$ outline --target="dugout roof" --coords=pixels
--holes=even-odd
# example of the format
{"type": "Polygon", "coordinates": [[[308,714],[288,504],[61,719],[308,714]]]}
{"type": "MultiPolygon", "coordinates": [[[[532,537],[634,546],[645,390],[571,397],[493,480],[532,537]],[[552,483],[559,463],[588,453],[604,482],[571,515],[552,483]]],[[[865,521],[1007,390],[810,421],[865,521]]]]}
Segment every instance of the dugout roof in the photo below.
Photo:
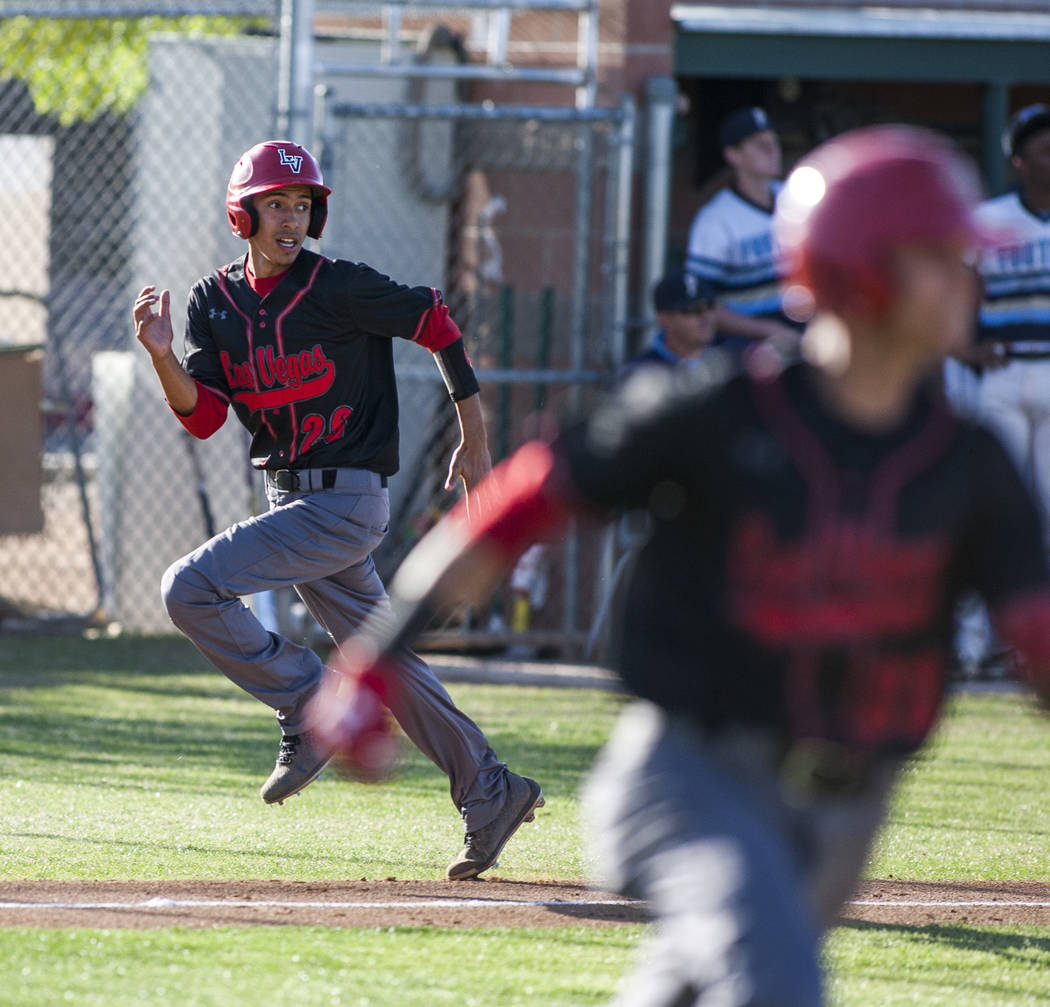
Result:
{"type": "Polygon", "coordinates": [[[934,82],[976,82],[984,85],[982,160],[989,178],[1001,173],[1000,137],[1007,119],[1009,88],[1017,84],[1050,84],[1050,12],[888,7],[753,7],[679,3],[672,5],[674,71],[675,75],[744,78],[785,76],[828,79],[934,82]]]}

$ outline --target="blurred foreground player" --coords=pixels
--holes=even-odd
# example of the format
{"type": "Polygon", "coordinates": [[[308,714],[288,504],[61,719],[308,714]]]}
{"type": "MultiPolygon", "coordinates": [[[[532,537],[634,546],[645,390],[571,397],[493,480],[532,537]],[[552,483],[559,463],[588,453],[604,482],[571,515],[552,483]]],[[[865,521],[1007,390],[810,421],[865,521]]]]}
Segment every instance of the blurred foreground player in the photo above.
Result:
{"type": "MultiPolygon", "coordinates": [[[[967,163],[943,139],[921,130],[888,126],[851,132],[820,147],[791,174],[778,206],[775,226],[788,254],[792,280],[816,305],[802,363],[725,375],[711,356],[689,371],[645,372],[582,424],[566,429],[553,445],[530,443],[481,484],[491,510],[479,526],[454,517],[420,544],[398,573],[393,590],[405,606],[398,628],[409,635],[434,607],[493,583],[529,540],[554,533],[568,514],[647,507],[653,522],[625,595],[614,664],[638,699],[626,709],[588,784],[585,805],[605,884],[648,902],[658,922],[650,948],[621,995],[624,1006],[815,1007],[822,999],[818,944],[856,885],[900,766],[924,741],[942,709],[954,602],[968,588],[982,593],[1005,636],[1029,657],[1033,685],[1050,696],[1050,592],[1036,509],[997,439],[948,410],[936,378],[942,356],[970,338],[978,293],[973,254],[982,240],[973,217],[977,183],[967,163]]],[[[316,713],[344,745],[353,743],[370,691],[364,684],[347,708],[322,698],[316,713]]],[[[396,634],[358,651],[351,674],[374,676],[396,634]]]]}
{"type": "MultiPolygon", "coordinates": [[[[337,644],[353,634],[363,618],[386,619],[390,604],[371,555],[385,536],[389,519],[388,477],[398,471],[398,405],[392,339],[410,339],[433,353],[458,415],[461,439],[450,464],[447,490],[462,480],[469,500],[491,465],[475,375],[464,352],[460,333],[436,288],[401,285],[364,264],[327,258],[304,247],[305,239],[321,237],[330,192],[311,153],[289,141],[271,140],[255,145],[238,160],[228,184],[227,209],[231,230],[248,243],[245,255],[196,282],[189,296],[184,362],[174,356],[169,291],[141,290],[132,309],[138,338],[149,353],[169,405],[189,433],[204,439],[223,426],[230,406],[251,435],[251,462],[265,477],[269,511],[230,527],[175,563],[165,573],[161,590],[171,620],[231,681],[274,710],[283,733],[275,767],[259,793],[267,804],[281,803],[314,781],[332,757],[332,747],[308,728],[306,703],[328,673],[316,652],[266,629],[241,599],[257,592],[292,586],[337,644]]],[[[476,724],[458,709],[426,663],[406,647],[394,654],[385,699],[408,737],[449,777],[451,797],[467,828],[463,848],[446,870],[450,880],[470,879],[493,866],[505,842],[543,801],[538,783],[508,771],[476,724]]]]}

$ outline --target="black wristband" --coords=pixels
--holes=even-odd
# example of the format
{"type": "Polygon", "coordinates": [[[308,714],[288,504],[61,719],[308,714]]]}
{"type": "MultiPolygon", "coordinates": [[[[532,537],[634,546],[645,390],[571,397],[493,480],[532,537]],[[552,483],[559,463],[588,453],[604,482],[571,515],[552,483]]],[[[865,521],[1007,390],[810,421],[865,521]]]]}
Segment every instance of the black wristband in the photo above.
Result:
{"type": "Polygon", "coordinates": [[[434,354],[437,365],[453,403],[468,398],[478,393],[480,389],[476,376],[466,354],[462,338],[460,338],[434,354]]]}

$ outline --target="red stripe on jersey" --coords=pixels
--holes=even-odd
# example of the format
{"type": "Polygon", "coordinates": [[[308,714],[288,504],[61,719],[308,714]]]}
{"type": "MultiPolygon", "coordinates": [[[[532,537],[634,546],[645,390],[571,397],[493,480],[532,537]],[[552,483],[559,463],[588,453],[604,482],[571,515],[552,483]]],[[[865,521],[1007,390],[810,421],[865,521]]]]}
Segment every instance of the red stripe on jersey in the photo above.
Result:
{"type": "Polygon", "coordinates": [[[806,484],[807,489],[808,521],[810,527],[819,528],[831,521],[839,505],[841,487],[835,467],[818,439],[799,415],[786,394],[781,381],[754,381],[751,386],[755,404],[768,429],[775,432],[789,452],[806,484]]]}
{"type": "Polygon", "coordinates": [[[327,260],[319,258],[312,271],[306,283],[296,293],[276,318],[275,327],[275,340],[277,349],[280,354],[284,355],[283,338],[283,323],[288,314],[296,307],[313,286],[320,268],[327,260]]]}
{"type": "Polygon", "coordinates": [[[906,483],[930,467],[947,449],[956,428],[956,420],[938,398],[934,410],[923,430],[883,461],[874,475],[867,524],[869,528],[878,530],[888,536],[893,536],[901,492],[906,483]]]}
{"type": "MultiPolygon", "coordinates": [[[[240,317],[244,324],[246,341],[248,349],[247,356],[248,361],[253,358],[254,346],[253,326],[251,317],[240,309],[229,290],[226,280],[228,267],[223,266],[218,275],[220,289],[226,299],[235,313],[240,317]]],[[[253,374],[256,389],[258,389],[258,376],[253,374]]]]}
{"type": "Polygon", "coordinates": [[[217,391],[195,380],[198,392],[197,402],[192,413],[186,416],[172,410],[184,428],[196,438],[205,439],[215,433],[225,422],[228,411],[228,401],[217,391]]]}
{"type": "MultiPolygon", "coordinates": [[[[310,395],[295,395],[284,402],[262,403],[257,408],[265,408],[269,406],[288,404],[290,413],[291,439],[289,447],[289,462],[293,461],[298,455],[299,428],[297,415],[294,406],[294,402],[301,399],[323,394],[328,391],[334,379],[334,367],[333,367],[326,386],[321,387],[322,378],[304,384],[316,386],[310,395]]],[[[287,306],[277,317],[275,324],[275,342],[278,353],[284,356],[283,335],[283,324],[286,317],[294,309],[313,286],[321,267],[327,260],[322,257],[318,260],[307,281],[291,300],[287,306]]],[[[303,390],[305,385],[300,387],[299,392],[303,390]]]]}
{"type": "MultiPolygon", "coordinates": [[[[239,308],[229,290],[226,281],[228,267],[223,267],[219,272],[219,283],[220,289],[235,313],[240,317],[244,324],[247,347],[247,359],[251,360],[254,355],[254,337],[252,321],[250,317],[239,308]]],[[[264,414],[260,418],[262,423],[270,432],[276,442],[278,435],[264,414]]],[[[255,389],[259,389],[258,375],[253,367],[251,371],[255,389]]]]}

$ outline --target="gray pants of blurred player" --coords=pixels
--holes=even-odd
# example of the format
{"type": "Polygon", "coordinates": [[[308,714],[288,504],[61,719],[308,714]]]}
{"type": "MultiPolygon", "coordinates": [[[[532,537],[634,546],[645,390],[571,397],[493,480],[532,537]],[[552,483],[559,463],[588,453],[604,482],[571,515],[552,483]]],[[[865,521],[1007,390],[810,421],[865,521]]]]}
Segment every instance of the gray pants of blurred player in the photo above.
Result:
{"type": "Polygon", "coordinates": [[[823,997],[818,944],[857,884],[896,774],[896,764],[881,765],[869,787],[850,798],[792,800],[774,769],[773,745],[759,732],[741,730],[710,739],[684,718],[670,717],[650,703],[637,702],[625,710],[585,789],[585,814],[594,854],[607,886],[628,896],[646,900],[655,919],[655,933],[616,1002],[628,1007],[818,1007],[823,997]]]}
{"type": "MultiPolygon", "coordinates": [[[[259,592],[294,586],[311,613],[337,643],[351,636],[367,615],[390,610],[389,600],[370,555],[387,533],[390,499],[377,474],[363,470],[340,470],[338,487],[311,492],[286,492],[267,485],[270,511],[232,526],[171,566],[162,578],[162,595],[172,621],[218,669],[244,690],[275,710],[284,734],[295,735],[304,730],[304,706],[327,671],[315,651],[267,630],[240,598],[259,592]]],[[[458,709],[426,663],[406,648],[399,660],[399,698],[391,711],[410,740],[449,776],[451,797],[470,832],[484,827],[498,814],[506,798],[506,766],[499,761],[478,726],[458,709]]]]}

